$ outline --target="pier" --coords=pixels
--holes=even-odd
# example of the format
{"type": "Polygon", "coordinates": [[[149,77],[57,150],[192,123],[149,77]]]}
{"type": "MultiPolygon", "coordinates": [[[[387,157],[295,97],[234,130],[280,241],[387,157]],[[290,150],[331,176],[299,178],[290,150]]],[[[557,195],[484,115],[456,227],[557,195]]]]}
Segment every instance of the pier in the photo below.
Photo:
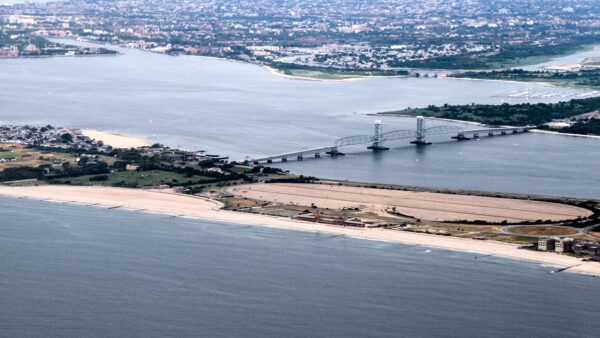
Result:
{"type": "Polygon", "coordinates": [[[284,162],[294,158],[300,161],[309,156],[319,158],[323,154],[331,156],[345,155],[339,149],[345,147],[359,145],[367,145],[367,149],[375,151],[384,151],[390,149],[383,144],[388,141],[403,139],[413,139],[410,143],[419,146],[429,145],[432,143],[426,140],[428,136],[441,135],[450,134],[452,139],[463,141],[474,139],[479,139],[484,135],[491,137],[498,135],[504,135],[522,133],[534,128],[534,126],[510,127],[494,127],[467,129],[456,126],[438,126],[426,128],[424,117],[418,116],[416,120],[416,130],[395,130],[387,132],[383,131],[382,121],[379,120],[375,121],[373,135],[357,135],[340,138],[335,140],[332,145],[303,149],[277,154],[269,155],[252,159],[250,161],[256,164],[263,163],[271,163],[276,160],[280,160],[284,162]]]}

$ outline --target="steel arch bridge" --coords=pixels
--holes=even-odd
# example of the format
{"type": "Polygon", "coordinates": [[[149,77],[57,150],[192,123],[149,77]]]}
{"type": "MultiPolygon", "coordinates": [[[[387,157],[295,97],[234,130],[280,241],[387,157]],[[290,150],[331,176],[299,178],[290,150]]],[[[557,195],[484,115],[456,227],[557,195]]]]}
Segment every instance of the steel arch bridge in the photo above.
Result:
{"type": "MultiPolygon", "coordinates": [[[[385,141],[389,141],[401,139],[417,138],[419,133],[414,130],[393,130],[395,131],[386,132],[379,135],[362,135],[350,136],[337,139],[334,142],[334,146],[338,148],[349,146],[367,144],[373,144],[377,142],[381,143],[385,141]]],[[[423,128],[421,134],[423,139],[427,136],[432,135],[436,135],[456,133],[465,133],[464,128],[453,126],[435,126],[437,127],[423,128]]]]}
{"type": "Polygon", "coordinates": [[[302,160],[306,156],[311,154],[318,158],[322,152],[332,156],[343,155],[338,148],[369,144],[368,149],[379,150],[387,150],[388,148],[384,146],[384,142],[402,139],[413,139],[411,143],[419,145],[426,145],[431,143],[427,141],[427,136],[450,134],[457,134],[451,137],[458,140],[466,140],[471,138],[465,135],[478,139],[480,134],[487,134],[487,136],[501,135],[505,135],[510,132],[512,133],[525,132],[534,128],[534,126],[514,127],[504,127],[472,129],[467,129],[457,126],[438,126],[427,128],[425,126],[425,120],[422,116],[418,116],[416,122],[416,130],[395,130],[387,132],[383,132],[382,123],[380,120],[375,121],[374,132],[372,135],[357,135],[344,137],[336,139],[333,144],[319,147],[303,149],[289,152],[256,158],[250,161],[257,163],[264,161],[269,163],[276,159],[280,159],[285,162],[288,157],[297,156],[297,160],[302,160]]]}

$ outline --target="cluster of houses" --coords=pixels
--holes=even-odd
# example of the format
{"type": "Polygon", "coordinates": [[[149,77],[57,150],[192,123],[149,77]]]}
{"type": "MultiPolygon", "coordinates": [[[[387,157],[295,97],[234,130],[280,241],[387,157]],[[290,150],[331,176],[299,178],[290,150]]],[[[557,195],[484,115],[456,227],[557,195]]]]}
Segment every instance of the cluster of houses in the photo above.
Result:
{"type": "Polygon", "coordinates": [[[549,128],[558,129],[569,127],[576,123],[588,121],[592,119],[596,119],[600,118],[600,113],[596,111],[588,113],[582,114],[570,118],[558,119],[554,119],[550,122],[546,123],[549,128]]]}
{"type": "Polygon", "coordinates": [[[144,147],[140,148],[140,154],[143,156],[154,157],[156,156],[161,159],[160,165],[164,167],[176,167],[193,166],[198,164],[198,162],[211,160],[215,162],[215,167],[208,170],[220,173],[224,173],[218,166],[224,165],[228,157],[210,154],[206,154],[206,152],[202,150],[198,151],[187,151],[160,146],[162,147],[144,147]]]}
{"type": "Polygon", "coordinates": [[[294,217],[295,219],[305,221],[327,224],[334,225],[344,226],[361,227],[366,227],[366,224],[358,218],[354,217],[348,217],[345,213],[341,216],[329,216],[325,217],[321,216],[320,211],[318,210],[313,214],[302,214],[294,217]]]}
{"type": "Polygon", "coordinates": [[[75,148],[90,151],[110,152],[112,148],[100,142],[96,142],[87,136],[82,135],[81,131],[77,129],[65,128],[55,128],[49,125],[44,127],[28,126],[15,126],[5,125],[0,127],[0,143],[5,144],[19,144],[24,145],[68,149],[75,148]]]}
{"type": "Polygon", "coordinates": [[[600,242],[584,241],[566,237],[557,237],[540,238],[538,241],[538,250],[543,251],[552,251],[562,253],[572,253],[583,256],[600,257],[600,242]]]}

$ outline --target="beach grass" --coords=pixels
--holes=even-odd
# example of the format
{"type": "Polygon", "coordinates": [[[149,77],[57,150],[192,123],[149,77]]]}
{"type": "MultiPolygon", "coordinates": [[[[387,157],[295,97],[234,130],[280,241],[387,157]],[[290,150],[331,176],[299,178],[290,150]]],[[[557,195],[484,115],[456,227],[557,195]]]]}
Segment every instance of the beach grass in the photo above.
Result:
{"type": "Polygon", "coordinates": [[[87,175],[76,177],[60,179],[52,183],[69,183],[75,185],[90,185],[119,186],[134,187],[160,185],[164,184],[169,185],[173,185],[192,184],[198,182],[208,182],[214,179],[202,176],[197,176],[187,177],[184,173],[180,173],[158,170],[151,170],[142,172],[132,171],[122,171],[109,173],[105,175],[87,175]],[[100,178],[106,175],[106,179],[100,178]]]}

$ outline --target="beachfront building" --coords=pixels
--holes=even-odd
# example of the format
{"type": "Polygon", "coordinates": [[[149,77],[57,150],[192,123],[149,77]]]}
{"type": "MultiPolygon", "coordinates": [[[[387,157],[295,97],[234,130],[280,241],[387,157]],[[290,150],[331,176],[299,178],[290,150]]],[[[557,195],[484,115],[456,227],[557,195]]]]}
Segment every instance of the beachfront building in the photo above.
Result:
{"type": "Polygon", "coordinates": [[[540,238],[538,241],[538,250],[543,251],[553,251],[555,250],[555,246],[556,238],[550,237],[546,238],[540,238]]]}
{"type": "Polygon", "coordinates": [[[573,252],[578,255],[591,256],[595,256],[600,255],[600,243],[596,242],[584,241],[577,241],[577,242],[573,247],[573,252]]]}
{"type": "Polygon", "coordinates": [[[326,224],[346,226],[359,227],[364,227],[367,225],[358,218],[354,217],[347,217],[346,213],[339,217],[334,216],[324,217],[322,215],[318,209],[314,214],[307,214],[299,215],[295,216],[295,219],[312,222],[322,223],[326,224]]]}
{"type": "Polygon", "coordinates": [[[572,252],[573,245],[574,243],[574,239],[572,238],[559,238],[555,243],[555,252],[563,253],[567,252],[572,252]]]}

